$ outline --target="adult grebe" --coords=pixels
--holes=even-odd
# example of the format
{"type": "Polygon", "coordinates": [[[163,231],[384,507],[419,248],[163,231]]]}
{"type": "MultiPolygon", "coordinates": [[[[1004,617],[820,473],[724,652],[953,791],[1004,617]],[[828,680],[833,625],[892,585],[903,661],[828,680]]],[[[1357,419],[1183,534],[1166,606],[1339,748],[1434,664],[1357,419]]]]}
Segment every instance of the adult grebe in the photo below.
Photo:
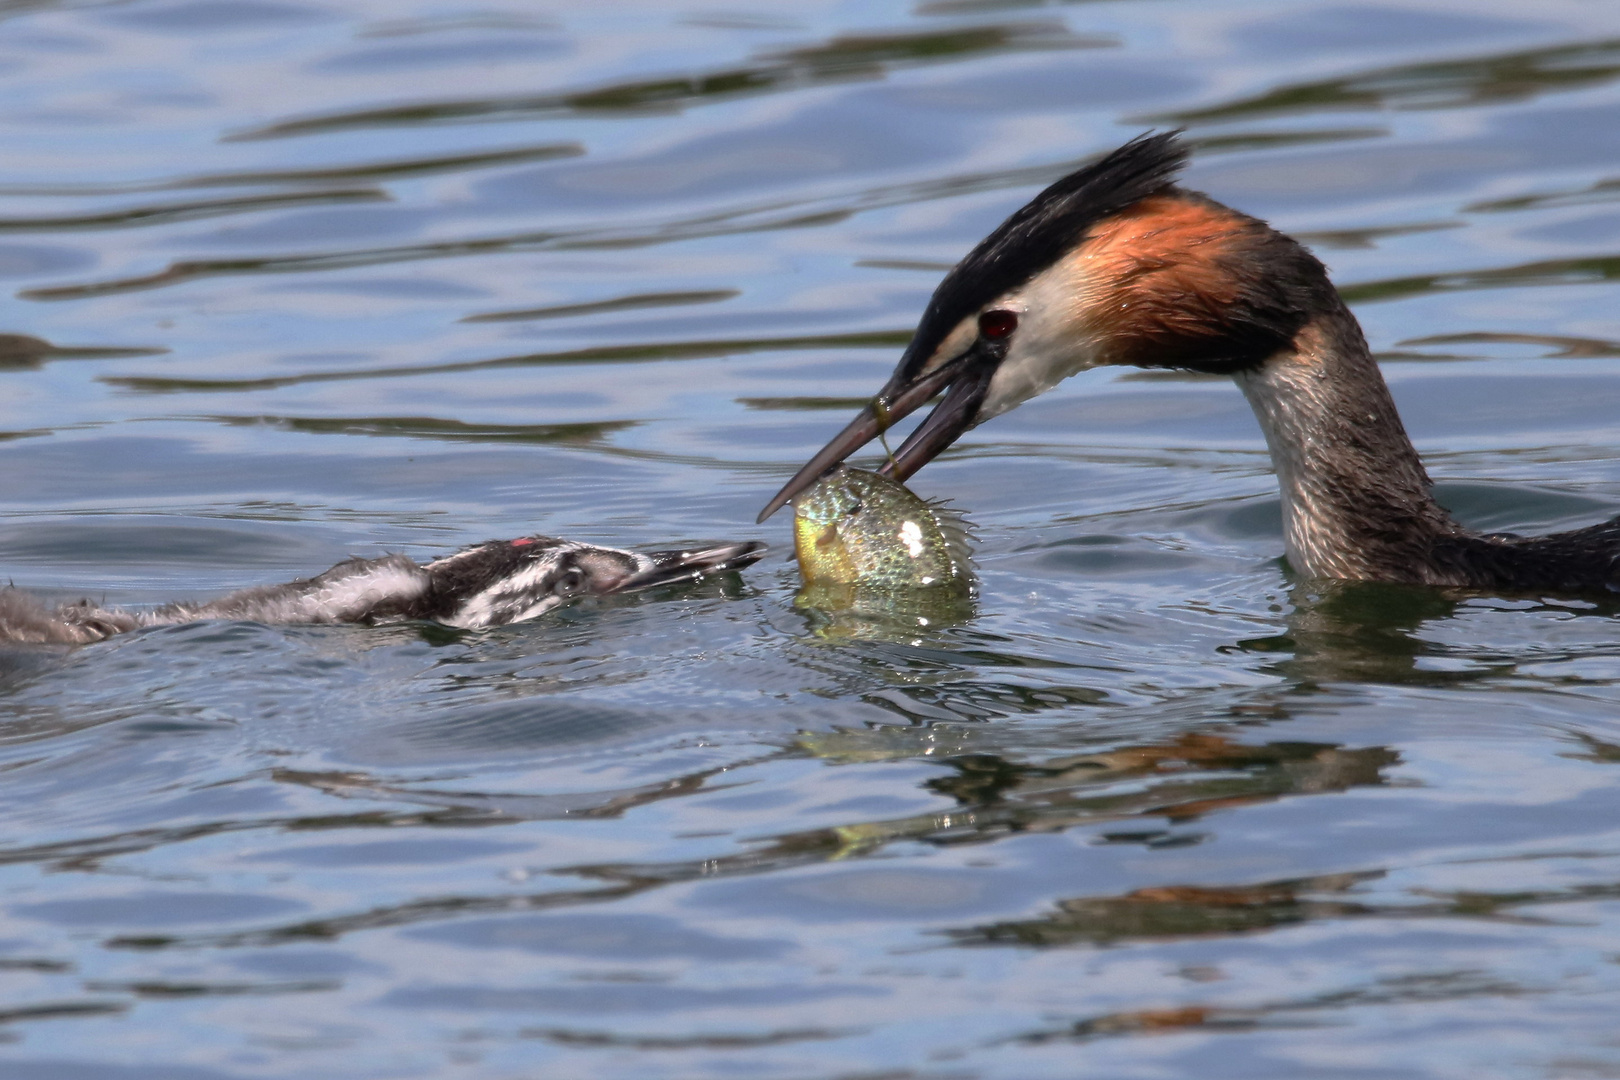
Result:
{"type": "Polygon", "coordinates": [[[0,643],[89,643],[138,628],[215,619],[245,620],[282,624],[368,623],[428,619],[459,628],[483,628],[530,620],[580,596],[601,596],[678,582],[750,565],[763,555],[766,545],[756,542],[723,544],[699,550],[640,553],[539,536],[487,542],[421,566],[402,554],[373,559],[350,559],[317,576],[285,584],[245,589],[209,602],[178,602],[148,610],[99,607],[86,601],[49,608],[21,589],[0,589],[0,643]]]}
{"type": "Polygon", "coordinates": [[[1281,491],[1286,549],[1294,570],[1309,577],[1457,586],[1487,590],[1620,591],[1620,520],[1542,537],[1475,533],[1460,526],[1432,499],[1431,484],[1358,325],[1317,260],[1297,242],[1256,219],[1172,183],[1188,154],[1174,132],[1138,138],[1048,187],[983,240],[939,285],[892,377],[867,408],[794,476],[760,514],[761,521],[832,467],[943,390],[944,398],[883,469],[905,480],[971,427],[1050,389],[1072,373],[1102,365],[1129,365],[1231,375],[1248,398],[1265,435],[1281,491]]]}

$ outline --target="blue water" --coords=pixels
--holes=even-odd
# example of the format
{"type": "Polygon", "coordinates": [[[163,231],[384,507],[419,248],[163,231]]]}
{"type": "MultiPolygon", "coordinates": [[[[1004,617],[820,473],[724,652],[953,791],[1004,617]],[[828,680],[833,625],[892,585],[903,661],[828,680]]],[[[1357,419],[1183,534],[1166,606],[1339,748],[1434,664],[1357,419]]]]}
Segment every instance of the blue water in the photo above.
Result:
{"type": "Polygon", "coordinates": [[[1187,183],[1307,240],[1351,298],[1447,505],[1475,526],[1536,532],[1620,512],[1620,7],[1572,0],[1313,4],[1197,1],[529,5],[39,0],[0,5],[0,530],[0,574],[47,596],[145,604],[307,575],[352,554],[440,555],[468,542],[540,532],[625,546],[761,537],[776,550],[743,576],[586,605],[499,632],[204,624],[157,629],[77,650],[0,653],[0,1076],[18,1080],[634,1077],[638,1078],[1617,1077],[1620,1067],[1620,610],[1582,601],[1452,600],[1424,590],[1301,584],[1283,565],[1277,496],[1258,428],[1226,381],[1096,371],[972,433],[913,484],[971,513],[983,582],[975,616],[956,624],[842,623],[796,607],[786,521],[751,524],[760,505],[885,378],[941,273],[1043,183],[1144,129],[1184,126],[1196,152],[1187,183]]]}

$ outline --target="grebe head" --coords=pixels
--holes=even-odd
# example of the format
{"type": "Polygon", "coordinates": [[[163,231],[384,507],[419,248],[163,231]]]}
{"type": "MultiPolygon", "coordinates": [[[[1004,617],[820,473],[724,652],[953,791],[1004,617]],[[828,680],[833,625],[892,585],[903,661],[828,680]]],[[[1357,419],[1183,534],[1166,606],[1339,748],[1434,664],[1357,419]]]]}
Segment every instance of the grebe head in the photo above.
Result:
{"type": "Polygon", "coordinates": [[[427,565],[432,591],[446,609],[439,621],[464,628],[497,626],[533,618],[582,596],[602,596],[694,579],[709,574],[738,569],[755,562],[763,553],[766,545],[756,542],[730,543],[693,550],[672,550],[643,553],[602,547],[543,536],[532,536],[477,545],[427,565]]]}
{"type": "Polygon", "coordinates": [[[884,472],[906,479],[976,424],[1010,409],[1083,369],[1120,364],[1236,374],[1256,366],[1288,346],[1313,315],[1341,305],[1322,265],[1301,246],[1264,223],[1172,184],[1188,153],[1175,132],[1138,137],[1099,161],[1052,184],[994,231],[941,281],[893,375],[868,407],[794,476],[760,514],[760,521],[888,427],[943,391],[943,400],[901,446],[884,472]]]}

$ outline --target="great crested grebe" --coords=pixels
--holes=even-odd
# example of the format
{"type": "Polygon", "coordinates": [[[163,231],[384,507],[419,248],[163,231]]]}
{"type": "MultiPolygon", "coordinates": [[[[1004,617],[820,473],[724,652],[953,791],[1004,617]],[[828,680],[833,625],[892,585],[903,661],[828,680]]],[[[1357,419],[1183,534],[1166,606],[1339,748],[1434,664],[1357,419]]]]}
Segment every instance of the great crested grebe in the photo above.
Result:
{"type": "Polygon", "coordinates": [[[539,536],[487,542],[421,566],[404,555],[348,560],[317,576],[280,585],[248,588],[208,602],[178,602],[148,610],[97,607],[87,601],[51,608],[17,588],[0,590],[0,643],[89,643],[139,628],[216,619],[244,620],[281,624],[316,624],[427,620],[465,629],[499,626],[535,618],[578,597],[608,595],[682,581],[750,565],[763,555],[766,545],[756,542],[723,544],[698,550],[640,553],[539,536]]]}
{"type": "Polygon", "coordinates": [[[1261,221],[1173,183],[1188,154],[1173,132],[1140,137],[1053,184],[1008,218],[942,279],[893,375],[868,407],[793,477],[759,515],[762,520],[893,423],[944,390],[943,400],[901,445],[884,471],[905,480],[973,426],[1021,404],[1077,372],[1106,364],[1230,374],[1247,397],[1263,430],[1280,486],[1286,550],[1294,570],[1308,577],[1438,585],[1502,591],[1620,591],[1620,520],[1541,537],[1476,533],[1461,526],[1432,498],[1431,483],[1357,323],[1317,260],[1300,244],[1261,221]]]}

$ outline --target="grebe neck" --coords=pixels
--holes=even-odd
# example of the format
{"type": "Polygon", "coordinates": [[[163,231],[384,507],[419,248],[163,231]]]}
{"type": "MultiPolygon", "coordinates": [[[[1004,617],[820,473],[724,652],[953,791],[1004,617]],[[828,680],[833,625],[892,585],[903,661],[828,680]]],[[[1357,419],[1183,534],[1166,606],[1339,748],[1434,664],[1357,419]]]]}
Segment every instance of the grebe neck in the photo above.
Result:
{"type": "Polygon", "coordinates": [[[1280,486],[1285,539],[1289,560],[1297,572],[1310,577],[1395,581],[1441,585],[1468,584],[1455,570],[1433,558],[1437,541],[1467,535],[1433,499],[1431,481],[1399,418],[1393,399],[1354,317],[1342,307],[1312,317],[1298,332],[1291,347],[1235,375],[1264,432],[1280,486]]]}

